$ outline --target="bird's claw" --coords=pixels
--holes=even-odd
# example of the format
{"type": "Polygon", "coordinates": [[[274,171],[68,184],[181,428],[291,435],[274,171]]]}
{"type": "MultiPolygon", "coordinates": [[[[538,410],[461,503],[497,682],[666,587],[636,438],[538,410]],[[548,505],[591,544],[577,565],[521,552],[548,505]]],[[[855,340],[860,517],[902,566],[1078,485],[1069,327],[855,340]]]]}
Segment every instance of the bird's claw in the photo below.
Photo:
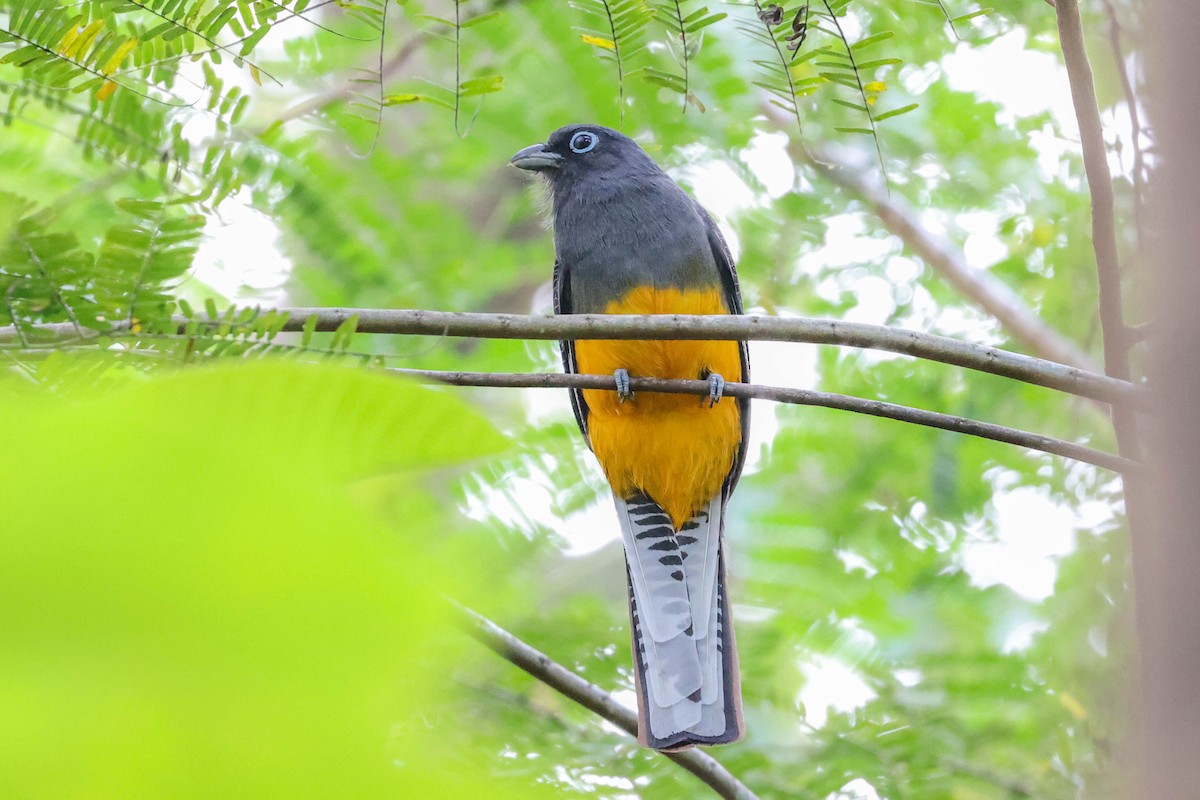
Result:
{"type": "Polygon", "coordinates": [[[715,373],[710,373],[707,377],[709,388],[708,400],[710,408],[714,407],[721,399],[723,395],[725,382],[723,377],[719,374],[715,373]]]}
{"type": "Polygon", "coordinates": [[[621,404],[633,397],[633,393],[630,388],[630,376],[626,369],[622,368],[614,371],[614,376],[616,387],[617,399],[621,404]]]}

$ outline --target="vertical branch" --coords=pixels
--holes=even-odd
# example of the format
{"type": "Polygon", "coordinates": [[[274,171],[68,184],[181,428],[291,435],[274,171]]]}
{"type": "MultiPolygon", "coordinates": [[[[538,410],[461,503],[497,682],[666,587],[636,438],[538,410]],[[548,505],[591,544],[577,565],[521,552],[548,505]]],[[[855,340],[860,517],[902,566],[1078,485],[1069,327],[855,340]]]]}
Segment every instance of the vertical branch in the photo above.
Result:
{"type": "MultiPolygon", "coordinates": [[[[1077,0],[1056,0],[1056,13],[1061,45],[1070,82],[1073,104],[1079,127],[1085,168],[1092,204],[1092,233],[1098,273],[1100,315],[1106,372],[1111,376],[1128,381],[1131,375],[1123,316],[1121,279],[1114,220],[1114,196],[1091,69],[1084,43],[1084,34],[1077,0]]],[[[1131,458],[1138,458],[1138,448],[1134,417],[1131,412],[1114,407],[1113,420],[1120,453],[1131,458]]]]}
{"type": "Polygon", "coordinates": [[[1153,228],[1148,244],[1155,294],[1155,327],[1148,358],[1158,407],[1149,424],[1153,526],[1132,539],[1140,647],[1141,704],[1135,717],[1139,722],[1142,760],[1137,773],[1141,800],[1194,797],[1200,784],[1200,694],[1197,690],[1197,666],[1200,662],[1200,582],[1200,538],[1197,534],[1200,504],[1200,371],[1195,368],[1200,347],[1200,272],[1196,266],[1196,215],[1200,205],[1200,162],[1196,157],[1196,131],[1200,129],[1200,86],[1193,79],[1197,42],[1200,38],[1200,23],[1193,0],[1157,0],[1149,4],[1151,38],[1146,44],[1148,97],[1147,107],[1157,146],[1148,224],[1153,228]]]}

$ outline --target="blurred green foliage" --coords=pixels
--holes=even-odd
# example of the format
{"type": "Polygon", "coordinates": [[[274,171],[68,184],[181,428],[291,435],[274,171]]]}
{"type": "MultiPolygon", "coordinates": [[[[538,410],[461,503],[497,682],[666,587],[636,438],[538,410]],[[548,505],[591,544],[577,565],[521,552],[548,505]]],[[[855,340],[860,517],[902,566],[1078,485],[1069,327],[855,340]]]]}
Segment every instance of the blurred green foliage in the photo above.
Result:
{"type": "MultiPolygon", "coordinates": [[[[581,443],[562,392],[416,389],[356,370],[307,363],[326,359],[482,371],[557,370],[554,344],[278,333],[280,319],[244,308],[264,295],[280,303],[547,312],[552,239],[539,218],[539,193],[504,165],[511,154],[570,121],[620,125],[716,211],[735,248],[748,310],[868,320],[1025,350],[884,228],[868,206],[789,158],[804,146],[858,170],[919,210],[920,221],[1016,292],[1051,328],[1095,357],[1099,352],[1088,201],[1074,133],[1058,109],[1017,107],[965,81],[966,56],[989,56],[987,72],[1020,95],[1061,78],[1052,7],[1018,3],[967,19],[980,4],[831,2],[814,4],[807,40],[785,68],[796,4],[787,4],[771,45],[754,4],[615,2],[630,15],[606,29],[603,3],[407,0],[395,4],[203,0],[191,5],[0,0],[0,324],[19,327],[0,341],[5,438],[0,569],[0,679],[0,794],[11,796],[231,794],[469,796],[527,796],[535,785],[560,796],[675,798],[705,791],[695,780],[449,629],[435,598],[454,593],[605,689],[631,698],[623,579],[603,482],[581,443]],[[49,343],[45,321],[107,333],[98,342],[49,343]],[[286,284],[265,289],[257,272],[269,258],[286,264],[286,284]],[[250,237],[236,233],[248,217],[267,222],[250,237]],[[130,36],[139,42],[104,74],[130,36]],[[96,39],[70,52],[89,24],[96,39]],[[170,313],[192,320],[178,336],[170,313]]],[[[976,798],[1116,796],[1131,645],[1128,552],[1119,481],[1105,471],[996,444],[833,411],[761,405],[755,409],[756,451],[729,513],[733,583],[750,736],[715,755],[762,797],[976,798]]],[[[1109,422],[1096,407],[1035,387],[878,353],[782,346],[756,348],[755,376],[960,414],[1111,448],[1109,422]]],[[[1101,15],[1084,12],[1114,164],[1129,163],[1126,111],[1101,15]]],[[[1134,181],[1117,169],[1121,241],[1135,319],[1141,291],[1134,181]]],[[[1137,9],[1115,3],[1132,63],[1141,58],[1137,9]]]]}
{"type": "MultiPolygon", "coordinates": [[[[0,544],[0,633],[3,637],[0,740],[7,755],[0,769],[0,793],[7,797],[293,797],[496,796],[507,791],[466,766],[486,755],[441,715],[451,687],[437,678],[465,649],[448,621],[443,594],[469,594],[489,564],[471,536],[439,537],[447,513],[427,498],[432,468],[497,453],[506,443],[484,420],[449,397],[426,419],[440,431],[412,425],[413,409],[427,409],[429,391],[352,368],[281,363],[231,364],[146,380],[108,357],[44,367],[43,380],[60,370],[76,382],[51,394],[4,381],[8,455],[0,474],[5,519],[0,544]],[[376,496],[404,496],[403,514],[388,513],[376,496]]],[[[530,796],[516,784],[508,797],[530,796]]]]}

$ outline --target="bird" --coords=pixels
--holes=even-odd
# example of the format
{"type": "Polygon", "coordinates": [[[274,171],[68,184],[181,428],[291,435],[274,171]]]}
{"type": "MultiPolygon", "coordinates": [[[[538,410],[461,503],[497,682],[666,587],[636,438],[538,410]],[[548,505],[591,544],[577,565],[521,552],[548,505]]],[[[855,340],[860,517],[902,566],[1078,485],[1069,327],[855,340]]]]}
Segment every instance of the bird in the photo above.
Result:
{"type": "MultiPolygon", "coordinates": [[[[722,398],[726,379],[749,382],[749,357],[745,341],[572,340],[559,342],[566,373],[613,375],[614,390],[572,389],[570,395],[576,422],[611,486],[624,545],[640,745],[665,752],[734,742],[744,735],[740,676],[728,590],[724,512],[744,466],[749,427],[749,400],[722,398]],[[708,396],[631,392],[631,377],[707,380],[708,396]]],[[[616,130],[593,124],[573,124],[557,129],[543,142],[521,149],[509,163],[540,176],[548,190],[555,252],[553,283],[555,314],[742,314],[742,301],[733,257],[713,218],[633,140],[616,130]]]]}

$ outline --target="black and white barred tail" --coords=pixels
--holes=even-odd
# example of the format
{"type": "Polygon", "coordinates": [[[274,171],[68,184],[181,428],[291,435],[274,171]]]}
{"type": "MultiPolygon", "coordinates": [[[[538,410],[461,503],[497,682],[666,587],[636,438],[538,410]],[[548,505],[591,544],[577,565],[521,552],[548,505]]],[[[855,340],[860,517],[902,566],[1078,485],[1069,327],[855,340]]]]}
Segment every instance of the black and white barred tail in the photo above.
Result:
{"type": "Polygon", "coordinates": [[[744,731],[738,662],[726,584],[723,492],[676,533],[665,511],[647,495],[615,499],[625,546],[636,687],[639,712],[639,741],[645,746],[660,750],[677,750],[699,744],[710,745],[734,742],[744,731]]]}

